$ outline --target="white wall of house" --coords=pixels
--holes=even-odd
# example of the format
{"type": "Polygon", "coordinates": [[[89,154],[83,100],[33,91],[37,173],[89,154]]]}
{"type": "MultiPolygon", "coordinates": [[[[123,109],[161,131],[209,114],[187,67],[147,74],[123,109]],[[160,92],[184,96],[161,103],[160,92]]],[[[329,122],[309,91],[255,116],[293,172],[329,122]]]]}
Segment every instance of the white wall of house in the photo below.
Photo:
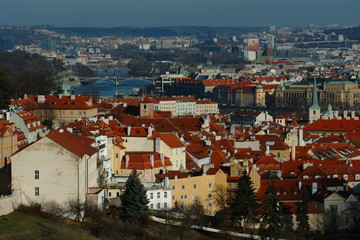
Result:
{"type": "Polygon", "coordinates": [[[218,103],[211,103],[201,104],[197,103],[196,106],[196,115],[200,115],[212,113],[216,114],[219,113],[218,103]]]}
{"type": "Polygon", "coordinates": [[[178,101],[180,102],[176,102],[176,114],[177,116],[188,115],[195,115],[196,113],[196,106],[195,101],[178,101]]]}
{"type": "Polygon", "coordinates": [[[60,146],[56,143],[45,137],[12,156],[12,188],[19,190],[28,203],[37,203],[41,204],[51,200],[62,204],[71,199],[78,199],[85,202],[88,187],[94,187],[98,186],[97,181],[98,177],[97,166],[97,153],[90,157],[85,155],[83,158],[80,158],[60,146]]]}
{"type": "Polygon", "coordinates": [[[125,143],[126,151],[131,152],[153,152],[154,150],[154,140],[150,140],[146,137],[122,137],[125,141],[125,143]]]}
{"type": "Polygon", "coordinates": [[[149,203],[148,205],[150,209],[158,210],[165,209],[169,209],[172,207],[171,204],[171,189],[167,187],[163,187],[155,186],[153,187],[147,188],[147,198],[149,199],[149,203]]]}

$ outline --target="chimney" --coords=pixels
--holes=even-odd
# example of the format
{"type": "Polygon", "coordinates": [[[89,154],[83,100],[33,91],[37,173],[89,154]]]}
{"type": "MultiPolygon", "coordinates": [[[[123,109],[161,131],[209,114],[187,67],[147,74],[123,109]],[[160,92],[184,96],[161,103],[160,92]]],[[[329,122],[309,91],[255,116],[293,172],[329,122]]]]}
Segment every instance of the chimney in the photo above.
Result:
{"type": "Polygon", "coordinates": [[[108,116],[108,120],[113,120],[113,116],[108,116]]]}
{"type": "Polygon", "coordinates": [[[127,135],[130,136],[131,134],[131,126],[127,126],[127,135]]]}
{"type": "Polygon", "coordinates": [[[338,116],[338,111],[334,111],[334,117],[337,118],[338,118],[339,114],[338,116]]]}
{"type": "Polygon", "coordinates": [[[152,137],[152,127],[150,126],[148,126],[148,137],[152,137]]]}
{"type": "Polygon", "coordinates": [[[294,143],[294,140],[293,142],[291,152],[291,156],[294,161],[296,157],[296,147],[294,143]]]}
{"type": "Polygon", "coordinates": [[[298,146],[304,146],[303,143],[303,130],[301,127],[299,130],[299,134],[298,138],[299,136],[298,142],[298,146]]]}
{"type": "Polygon", "coordinates": [[[354,119],[355,117],[355,111],[351,111],[351,118],[354,119]]]}
{"type": "Polygon", "coordinates": [[[302,182],[300,181],[299,180],[298,185],[299,190],[301,190],[302,186],[302,182]]]}
{"type": "Polygon", "coordinates": [[[346,118],[347,118],[348,112],[346,109],[343,113],[343,117],[346,118]]]}
{"type": "Polygon", "coordinates": [[[126,155],[125,158],[125,167],[128,168],[129,162],[129,155],[126,155]]]}
{"type": "Polygon", "coordinates": [[[316,182],[312,182],[312,194],[314,194],[318,189],[318,183],[316,182]]]}
{"type": "Polygon", "coordinates": [[[63,129],[59,129],[59,132],[62,133],[65,131],[63,129]]]}
{"type": "Polygon", "coordinates": [[[24,99],[27,99],[27,94],[24,94],[24,99]]]}
{"type": "Polygon", "coordinates": [[[58,97],[60,100],[62,98],[62,94],[59,94],[58,97]]]}
{"type": "Polygon", "coordinates": [[[165,187],[169,186],[169,178],[167,175],[164,179],[164,185],[165,187]]]}
{"type": "Polygon", "coordinates": [[[265,155],[268,156],[270,155],[270,146],[268,145],[266,145],[266,148],[265,155]]]}
{"type": "Polygon", "coordinates": [[[165,164],[164,159],[165,161],[164,156],[164,155],[162,152],[160,155],[161,162],[164,167],[165,164]]]}
{"type": "Polygon", "coordinates": [[[154,168],[154,155],[150,155],[150,160],[152,168],[154,168]]]}
{"type": "Polygon", "coordinates": [[[72,95],[70,96],[71,100],[75,100],[75,95],[72,95]]]}

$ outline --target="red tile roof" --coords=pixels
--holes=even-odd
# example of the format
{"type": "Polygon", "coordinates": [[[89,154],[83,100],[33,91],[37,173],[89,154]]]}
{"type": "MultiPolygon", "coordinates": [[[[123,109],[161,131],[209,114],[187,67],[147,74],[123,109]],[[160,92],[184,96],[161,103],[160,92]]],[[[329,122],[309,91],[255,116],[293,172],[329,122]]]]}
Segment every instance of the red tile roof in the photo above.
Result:
{"type": "Polygon", "coordinates": [[[356,120],[352,119],[348,120],[344,119],[332,119],[330,120],[320,119],[310,124],[304,128],[304,131],[312,131],[333,132],[360,132],[360,120],[356,120]]]}
{"type": "Polygon", "coordinates": [[[80,137],[71,133],[67,131],[60,132],[56,130],[54,130],[49,133],[46,137],[55,142],[70,152],[81,158],[82,157],[86,154],[89,156],[91,156],[97,152],[98,150],[90,145],[89,144],[88,142],[84,141],[84,137],[80,137]]]}
{"type": "Polygon", "coordinates": [[[169,133],[171,134],[160,134],[160,137],[163,142],[171,148],[176,148],[185,147],[185,146],[175,134],[169,133]]]}
{"type": "Polygon", "coordinates": [[[123,169],[133,169],[142,170],[156,168],[163,168],[165,167],[172,166],[171,162],[169,158],[160,154],[161,153],[145,152],[126,152],[126,154],[121,160],[120,164],[120,168],[123,169]],[[129,159],[128,166],[126,166],[126,155],[130,158],[129,159]],[[153,156],[154,160],[154,161],[152,166],[151,160],[151,156],[153,156]],[[162,160],[162,155],[164,159],[164,161],[162,161],[162,160]]]}

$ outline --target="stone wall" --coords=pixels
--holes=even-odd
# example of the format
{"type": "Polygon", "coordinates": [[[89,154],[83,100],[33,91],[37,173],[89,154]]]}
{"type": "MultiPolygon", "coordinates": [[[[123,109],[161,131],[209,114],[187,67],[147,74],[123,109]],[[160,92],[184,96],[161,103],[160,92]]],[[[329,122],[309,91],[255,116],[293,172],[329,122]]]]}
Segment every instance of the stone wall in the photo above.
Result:
{"type": "Polygon", "coordinates": [[[11,195],[0,197],[0,216],[6,215],[11,213],[17,209],[20,203],[20,195],[18,191],[14,191],[12,195],[11,195]]]}

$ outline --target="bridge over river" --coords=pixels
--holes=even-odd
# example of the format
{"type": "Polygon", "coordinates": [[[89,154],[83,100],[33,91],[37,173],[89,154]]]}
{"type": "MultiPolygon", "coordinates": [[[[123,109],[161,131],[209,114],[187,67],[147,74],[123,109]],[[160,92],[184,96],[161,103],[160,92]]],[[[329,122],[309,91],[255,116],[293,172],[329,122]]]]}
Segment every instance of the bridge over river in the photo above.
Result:
{"type": "Polygon", "coordinates": [[[152,78],[146,77],[127,77],[111,76],[107,76],[105,77],[79,77],[79,80],[81,84],[87,84],[92,82],[96,80],[104,80],[113,81],[115,85],[118,85],[123,81],[137,79],[137,80],[140,79],[150,81],[152,81],[152,78]]]}

